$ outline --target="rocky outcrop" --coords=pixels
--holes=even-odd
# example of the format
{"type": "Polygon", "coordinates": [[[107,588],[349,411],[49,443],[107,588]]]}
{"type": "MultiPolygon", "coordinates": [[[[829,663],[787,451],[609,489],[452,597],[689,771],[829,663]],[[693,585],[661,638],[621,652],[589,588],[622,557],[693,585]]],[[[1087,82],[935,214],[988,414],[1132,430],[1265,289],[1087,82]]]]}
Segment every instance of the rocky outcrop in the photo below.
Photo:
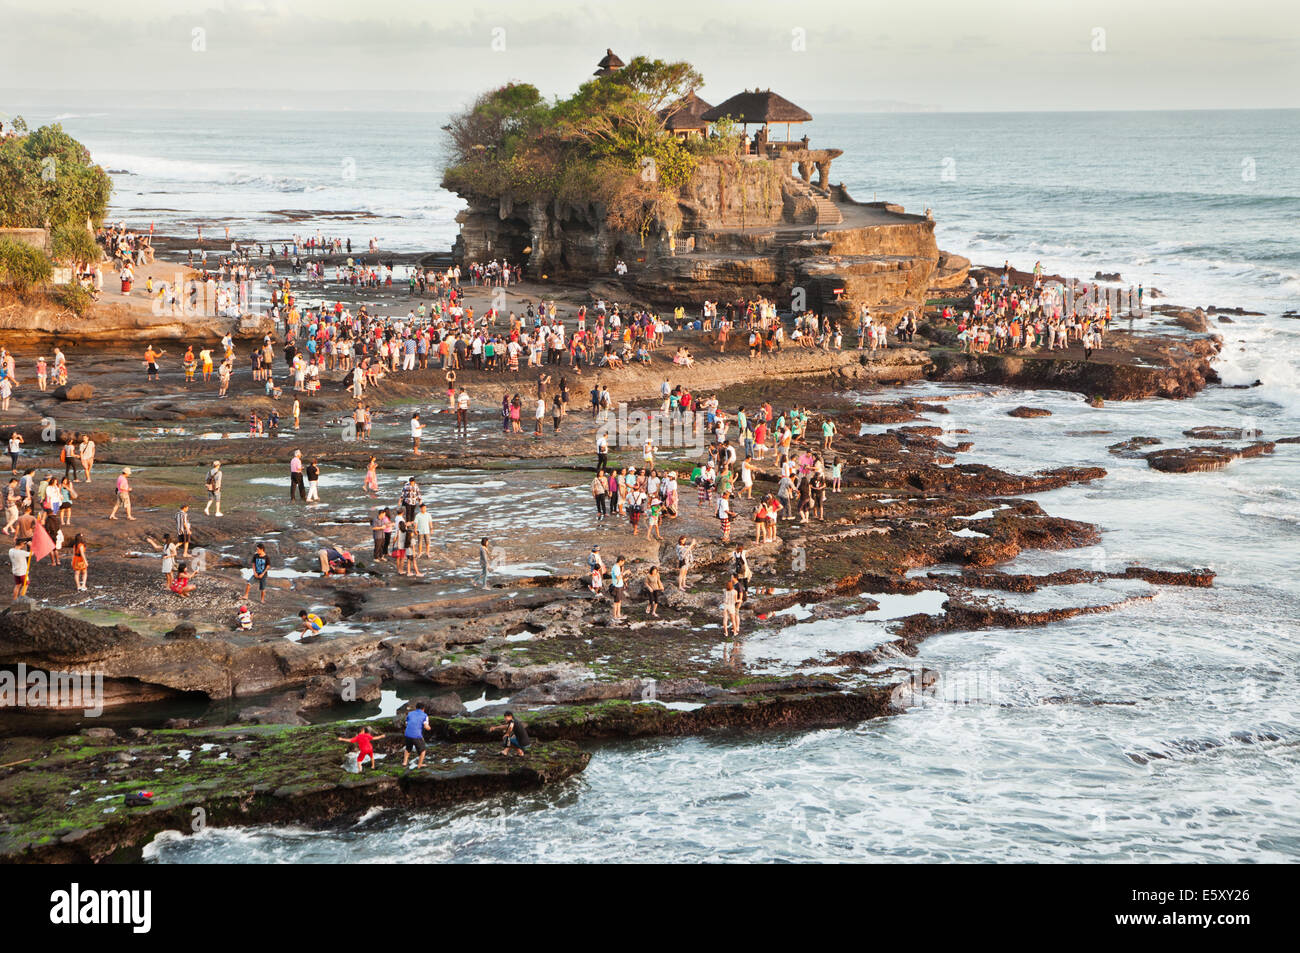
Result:
{"type": "Polygon", "coordinates": [[[132,308],[120,303],[96,303],[84,317],[49,302],[42,304],[11,302],[0,307],[0,330],[9,343],[40,343],[55,339],[74,340],[79,344],[120,344],[126,342],[155,342],[165,340],[216,341],[228,332],[239,339],[259,339],[274,331],[274,322],[267,316],[249,316],[242,319],[195,315],[153,314],[144,303],[132,308]]]}
{"type": "Polygon", "coordinates": [[[530,277],[589,282],[593,276],[612,276],[617,260],[626,261],[630,271],[618,280],[608,278],[616,296],[667,307],[704,298],[727,301],[765,297],[795,308],[854,316],[862,303],[890,313],[921,306],[929,287],[955,287],[965,281],[969,260],[940,252],[934,241],[934,220],[882,203],[856,203],[841,186],[828,195],[781,171],[778,162],[703,161],[691,183],[679,192],[677,208],[662,214],[644,236],[613,229],[599,204],[466,196],[469,206],[456,218],[462,227],[453,252],[461,262],[504,257],[512,261],[525,260],[530,277]]]}
{"type": "MultiPolygon", "coordinates": [[[[377,765],[358,775],[343,770],[348,747],[336,741],[337,726],[296,727],[247,725],[231,728],[152,732],[138,731],[129,739],[86,733],[49,743],[42,739],[19,739],[4,746],[5,763],[19,761],[0,770],[0,862],[94,862],[138,859],[142,847],[164,830],[190,834],[199,808],[206,824],[226,826],[287,823],[320,824],[356,816],[374,808],[429,809],[556,783],[583,771],[591,755],[568,742],[535,743],[526,758],[503,758],[496,745],[432,744],[423,770],[402,769],[400,732],[376,741],[377,765]],[[153,795],[144,806],[129,806],[123,797],[144,789],[153,795]]],[[[369,727],[378,735],[387,729],[377,724],[369,727]]]]}
{"type": "Polygon", "coordinates": [[[1148,466],[1159,471],[1173,473],[1193,473],[1223,469],[1235,460],[1274,453],[1275,444],[1270,441],[1257,441],[1239,447],[1223,446],[1212,447],[1202,446],[1161,450],[1145,455],[1148,466]]]}

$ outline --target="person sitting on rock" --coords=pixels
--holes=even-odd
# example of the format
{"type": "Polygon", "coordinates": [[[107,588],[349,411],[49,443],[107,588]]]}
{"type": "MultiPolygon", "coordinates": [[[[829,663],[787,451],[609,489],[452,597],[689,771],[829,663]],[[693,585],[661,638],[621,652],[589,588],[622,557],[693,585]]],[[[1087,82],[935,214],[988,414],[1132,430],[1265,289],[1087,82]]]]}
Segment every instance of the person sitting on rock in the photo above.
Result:
{"type": "Polygon", "coordinates": [[[174,579],[170,583],[169,587],[172,592],[182,597],[187,597],[196,591],[196,585],[192,582],[193,574],[187,564],[182,564],[174,579]]]}

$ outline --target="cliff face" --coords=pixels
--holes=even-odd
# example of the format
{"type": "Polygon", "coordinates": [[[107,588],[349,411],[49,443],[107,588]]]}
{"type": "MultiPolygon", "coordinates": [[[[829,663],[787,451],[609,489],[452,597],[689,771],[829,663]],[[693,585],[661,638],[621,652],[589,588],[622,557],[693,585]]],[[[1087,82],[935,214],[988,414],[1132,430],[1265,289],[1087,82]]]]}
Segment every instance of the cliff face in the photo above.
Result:
{"type": "Polygon", "coordinates": [[[767,297],[785,308],[851,315],[864,303],[890,313],[922,304],[929,288],[951,287],[965,280],[968,261],[939,252],[934,239],[934,221],[883,203],[858,204],[840,187],[825,194],[782,172],[776,163],[752,159],[703,161],[691,183],[680,191],[676,208],[659,217],[645,236],[609,228],[600,205],[468,197],[469,207],[457,217],[462,227],[454,251],[458,261],[524,260],[530,277],[589,282],[597,276],[613,282],[631,297],[662,308],[701,300],[767,297]],[[628,265],[628,275],[613,279],[614,266],[620,259],[628,265]]]}

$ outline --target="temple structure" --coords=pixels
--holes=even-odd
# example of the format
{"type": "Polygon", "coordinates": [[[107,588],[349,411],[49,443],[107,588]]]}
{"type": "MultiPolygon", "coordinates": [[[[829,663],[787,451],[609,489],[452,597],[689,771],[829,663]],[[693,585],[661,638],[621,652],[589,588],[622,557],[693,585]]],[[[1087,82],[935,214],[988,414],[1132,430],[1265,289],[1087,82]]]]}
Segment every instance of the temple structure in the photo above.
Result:
{"type": "MultiPolygon", "coordinates": [[[[744,90],[713,107],[694,93],[658,113],[664,129],[678,136],[710,136],[714,124],[727,120],[741,128],[745,144],[741,156],[701,159],[692,180],[678,191],[676,208],[660,214],[649,232],[630,234],[611,229],[597,203],[517,201],[508,194],[489,198],[466,195],[470,206],[457,217],[462,227],[454,251],[460,261],[525,258],[528,272],[554,280],[602,281],[612,286],[605,294],[620,294],[660,307],[690,302],[765,297],[790,307],[850,317],[864,304],[887,314],[920,307],[928,295],[953,288],[965,282],[970,261],[937,249],[932,216],[909,214],[893,203],[854,201],[843,184],[831,184],[831,163],[843,150],[812,147],[808,135],[792,139],[793,127],[812,121],[810,112],[769,89],[744,90]],[[614,277],[614,265],[621,260],[628,265],[627,273],[614,277]]],[[[595,75],[611,75],[625,64],[608,49],[595,75]]]]}
{"type": "Polygon", "coordinates": [[[607,48],[606,55],[598,62],[596,71],[592,75],[603,77],[611,75],[621,69],[626,65],[611,49],[607,48]]]}

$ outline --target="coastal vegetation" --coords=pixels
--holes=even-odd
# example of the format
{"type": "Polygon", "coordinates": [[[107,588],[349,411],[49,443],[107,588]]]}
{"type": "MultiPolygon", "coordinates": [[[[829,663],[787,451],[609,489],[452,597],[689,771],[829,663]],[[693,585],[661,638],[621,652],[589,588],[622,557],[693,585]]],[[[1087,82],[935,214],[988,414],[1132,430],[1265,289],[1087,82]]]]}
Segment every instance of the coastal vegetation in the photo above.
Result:
{"type": "Polygon", "coordinates": [[[67,134],[58,123],[29,132],[21,117],[14,120],[14,131],[0,139],[0,227],[49,228],[52,235],[61,231],[70,236],[70,229],[85,233],[103,223],[111,191],[111,181],[107,173],[92,161],[89,151],[82,143],[67,134]]]}
{"type": "Polygon", "coordinates": [[[449,156],[442,185],[452,191],[482,199],[568,203],[598,206],[610,228],[644,235],[656,220],[674,227],[678,192],[691,180],[704,157],[724,158],[738,155],[742,140],[730,123],[717,123],[712,136],[676,136],[664,126],[666,115],[703,83],[702,75],[689,64],[637,57],[617,72],[588,80],[571,96],[547,102],[533,85],[515,82],[483,94],[445,126],[449,141],[449,156]]]}
{"type": "MultiPolygon", "coordinates": [[[[43,247],[11,237],[0,238],[0,281],[20,297],[45,287],[52,279],[54,262],[77,265],[98,261],[101,253],[91,231],[103,223],[112,187],[108,174],[92,161],[89,150],[55,123],[29,132],[24,119],[16,117],[10,130],[0,137],[0,229],[44,229],[47,237],[43,247]]],[[[59,289],[54,297],[65,307],[82,314],[89,302],[89,295],[82,289],[59,289]]]]}

